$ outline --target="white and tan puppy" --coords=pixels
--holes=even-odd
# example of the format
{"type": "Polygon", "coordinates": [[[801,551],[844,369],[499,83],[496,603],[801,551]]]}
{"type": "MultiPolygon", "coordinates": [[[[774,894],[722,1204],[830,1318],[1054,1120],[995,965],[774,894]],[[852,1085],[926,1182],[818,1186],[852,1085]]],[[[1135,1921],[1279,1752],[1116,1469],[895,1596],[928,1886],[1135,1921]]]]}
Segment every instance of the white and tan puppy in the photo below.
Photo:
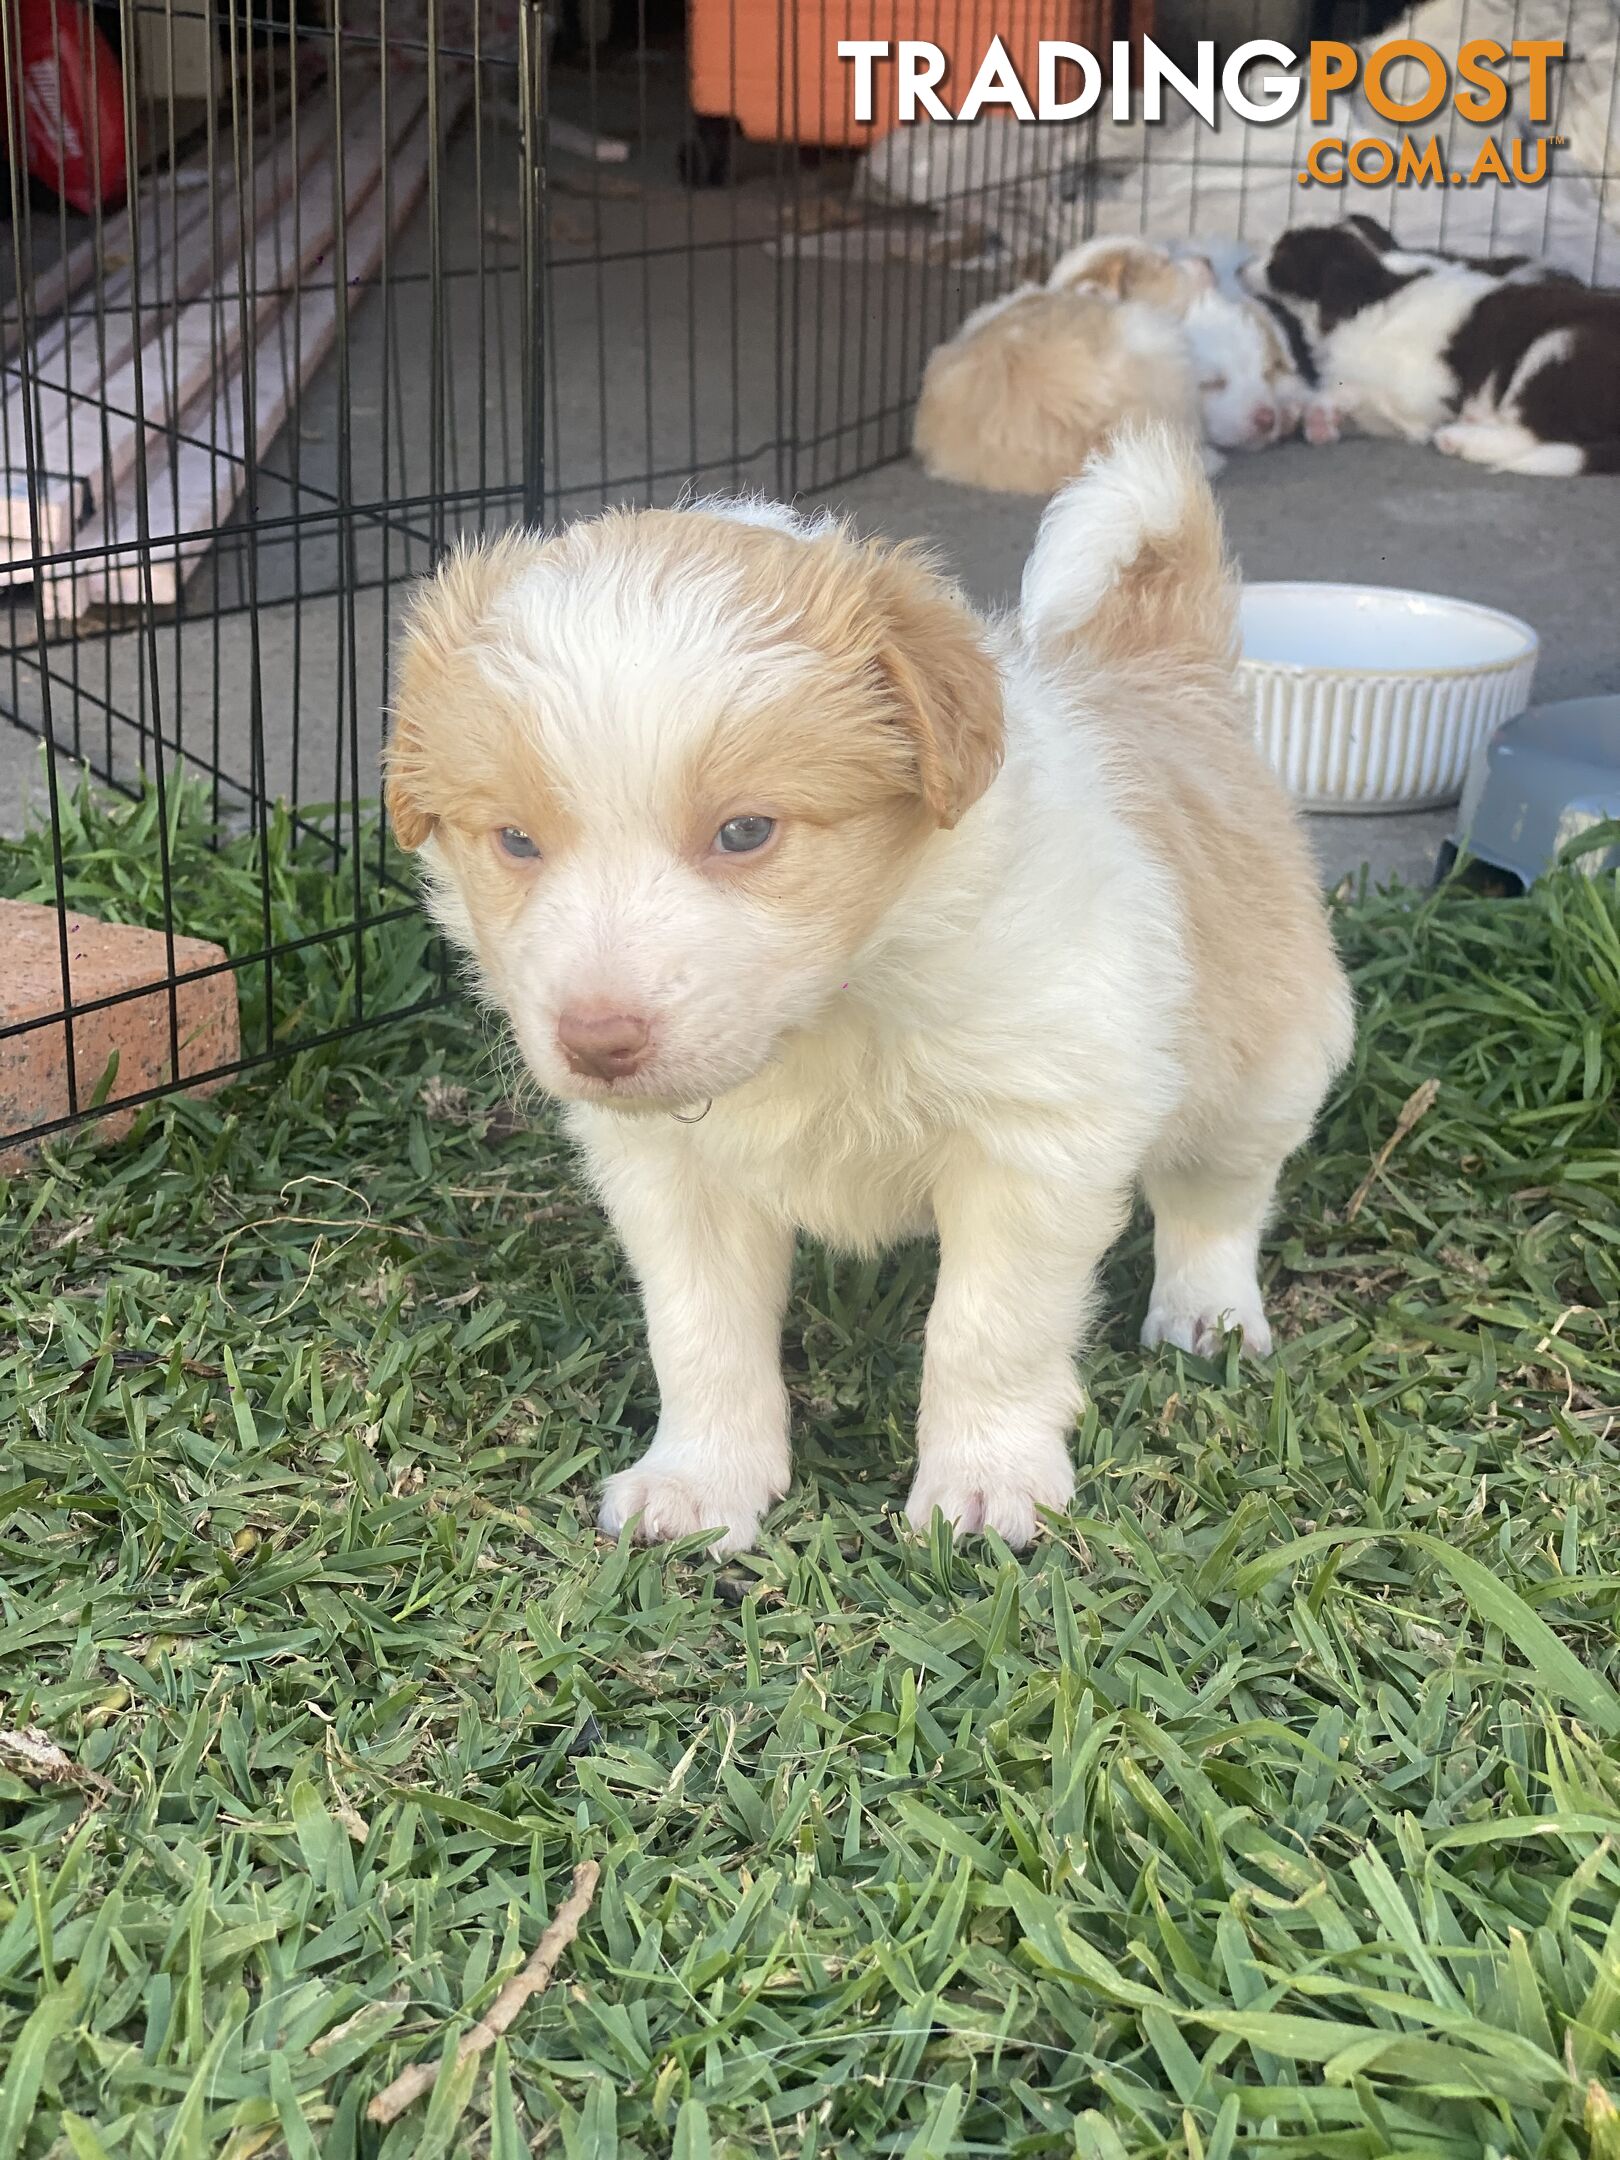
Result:
{"type": "Polygon", "coordinates": [[[399,840],[423,851],[434,910],[567,1116],[640,1280],[662,1406],[656,1438],[639,1463],[608,1480],[600,1520],[654,1540],[714,1529],[721,1550],[747,1546],[790,1480],[789,1422],[778,1349],[796,1232],[861,1249],[926,1234],[940,1241],[908,1513],[1025,1545],[1072,1493],[1070,1437],[1081,1394],[1074,1363],[1102,1258],[1143,1188],[1156,1216],[1156,1273],[1142,1339],[1209,1350],[1230,1325],[1267,1350],[1257,1251],[1280,1165],[1302,1141],[1351,1039],[1351,1008],[1300,830],[1255,750],[1233,680],[1234,598],[1215,510],[1191,445],[1152,430],[1123,439],[1047,509],[1014,620],[988,626],[924,557],[759,504],[606,515],[547,540],[520,534],[454,557],[419,594],[405,641],[387,794],[399,840]]]}
{"type": "Polygon", "coordinates": [[[913,430],[913,448],[925,471],[937,479],[1000,492],[1049,495],[1076,475],[1113,430],[1126,424],[1163,421],[1198,437],[1202,425],[1193,359],[1182,325],[1162,309],[1087,288],[1062,291],[1027,285],[978,309],[931,354],[922,378],[913,430]]]}

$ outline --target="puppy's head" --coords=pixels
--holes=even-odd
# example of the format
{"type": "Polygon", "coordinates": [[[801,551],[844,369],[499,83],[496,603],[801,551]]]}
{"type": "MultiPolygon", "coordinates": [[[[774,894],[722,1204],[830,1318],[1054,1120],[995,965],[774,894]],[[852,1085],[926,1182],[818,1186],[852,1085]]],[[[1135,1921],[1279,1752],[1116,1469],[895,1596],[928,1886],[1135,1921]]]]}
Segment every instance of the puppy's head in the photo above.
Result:
{"type": "Polygon", "coordinates": [[[1321,337],[1364,308],[1390,297],[1422,272],[1424,266],[1396,268],[1390,258],[1390,236],[1370,218],[1356,216],[1339,225],[1295,227],[1281,234],[1267,254],[1246,264],[1240,274],[1247,289],[1256,296],[1275,298],[1296,313],[1311,334],[1321,337]]]}
{"type": "Polygon", "coordinates": [[[1209,442],[1222,449],[1247,450],[1264,448],[1292,433],[1299,424],[1305,395],[1285,337],[1262,305],[1214,291],[1189,312],[1186,331],[1196,366],[1204,431],[1209,442]]]}
{"type": "Polygon", "coordinates": [[[534,1077],[556,1096],[643,1107],[678,1106],[724,1093],[757,1073],[786,1034],[811,1024],[840,988],[933,834],[959,819],[993,779],[1003,743],[999,679],[974,617],[956,591],[913,552],[859,543],[838,527],[800,525],[788,515],[702,506],[689,512],[612,513],[545,542],[523,535],[456,554],[418,593],[404,638],[387,780],[387,804],[401,845],[423,851],[433,909],[506,1013],[534,1077]]]}

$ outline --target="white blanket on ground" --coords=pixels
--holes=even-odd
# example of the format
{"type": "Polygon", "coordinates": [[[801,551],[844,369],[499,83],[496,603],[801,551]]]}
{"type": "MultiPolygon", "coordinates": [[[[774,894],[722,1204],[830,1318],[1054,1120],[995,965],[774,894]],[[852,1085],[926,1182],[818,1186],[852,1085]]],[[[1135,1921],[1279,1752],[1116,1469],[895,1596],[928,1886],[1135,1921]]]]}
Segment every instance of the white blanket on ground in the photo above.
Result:
{"type": "MultiPolygon", "coordinates": [[[[1363,47],[1408,35],[1450,56],[1465,38],[1562,38],[1568,57],[1550,69],[1554,109],[1541,127],[1511,116],[1524,105],[1524,68],[1517,69],[1511,114],[1493,128],[1466,123],[1449,108],[1409,133],[1420,143],[1435,133],[1448,169],[1469,171],[1483,140],[1535,135],[1564,139],[1547,151],[1549,177],[1539,185],[1303,186],[1298,182],[1313,138],[1400,140],[1403,131],[1374,113],[1360,94],[1336,101],[1333,121],[1314,126],[1302,100],[1289,121],[1248,123],[1221,106],[1210,128],[1174,100],[1157,126],[1094,115],[1076,124],[915,124],[883,138],[867,156],[865,182],[870,196],[918,205],[954,203],[988,225],[1045,229],[1053,250],[1079,229],[1211,246],[1238,241],[1259,249],[1292,223],[1332,223],[1357,210],[1380,217],[1403,243],[1464,253],[1527,253],[1593,282],[1620,286],[1620,0],[1425,0],[1403,23],[1363,47]]],[[[1392,96],[1415,95],[1419,74],[1407,87],[1397,66],[1387,80],[1392,96]]]]}

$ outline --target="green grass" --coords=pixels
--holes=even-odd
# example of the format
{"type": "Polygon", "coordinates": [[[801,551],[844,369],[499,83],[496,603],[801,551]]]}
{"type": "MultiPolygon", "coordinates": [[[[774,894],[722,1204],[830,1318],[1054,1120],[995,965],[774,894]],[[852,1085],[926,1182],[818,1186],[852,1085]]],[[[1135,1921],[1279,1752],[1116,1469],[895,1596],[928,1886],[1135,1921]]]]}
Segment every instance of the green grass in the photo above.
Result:
{"type": "MultiPolygon", "coordinates": [[[[1365,1015],[1356,1065],[1290,1182],[1270,1260],[1283,1349],[1267,1371],[1136,1351],[1148,1256],[1139,1225],[1112,1263],[1071,1522],[1028,1558],[899,1535],[931,1259],[912,1249],[872,1267],[805,1252],[788,1328],[799,1472],[760,1555],[717,1571],[698,1552],[599,1547],[590,1528],[597,1481],[640,1447],[654,1404],[631,1283],[550,1125],[512,1130],[482,1025],[456,1009],[300,1059],[218,1099],[151,1109],[115,1151],[58,1144],[0,1217],[0,1726],[42,1728],[73,1762],[75,1782],[46,1783],[0,1754],[0,2155],[643,2155],[1366,2155],[1612,2155],[1620,2074],[1620,1126],[1620,885],[1567,874],[1523,901],[1361,896],[1340,911],[1365,1015]],[[602,1864],[599,1896],[557,1978],[474,2073],[451,2074],[386,2136],[363,2121],[380,2086],[487,2008],[589,1856],[602,1864]],[[1416,1087],[1440,1090],[1348,1225],[1343,1211],[1416,1087]]],[[[289,878],[291,917],[326,906],[314,867],[289,878]]]]}

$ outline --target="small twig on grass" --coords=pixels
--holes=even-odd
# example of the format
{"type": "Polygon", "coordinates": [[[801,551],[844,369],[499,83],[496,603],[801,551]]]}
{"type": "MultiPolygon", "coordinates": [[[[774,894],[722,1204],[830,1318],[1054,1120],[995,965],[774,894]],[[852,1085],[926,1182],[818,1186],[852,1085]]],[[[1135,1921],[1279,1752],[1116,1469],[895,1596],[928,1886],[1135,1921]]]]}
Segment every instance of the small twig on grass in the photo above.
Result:
{"type": "Polygon", "coordinates": [[[1407,1099],[1398,1115],[1393,1131],[1377,1153],[1366,1176],[1356,1190],[1346,1208],[1343,1219],[1346,1225],[1354,1221],[1396,1148],[1434,1104],[1439,1092],[1439,1079],[1431,1077],[1420,1084],[1407,1099]]]}
{"type": "Polygon", "coordinates": [[[115,1789],[104,1777],[76,1762],[39,1727],[0,1730],[0,1767],[39,1785],[64,1785],[74,1787],[99,1798],[111,1795],[115,1789]]]}
{"type": "MultiPolygon", "coordinates": [[[[457,2064],[482,2053],[506,2032],[528,2000],[547,1986],[559,1958],[575,1937],[594,1896],[599,1873],[598,1863],[589,1860],[575,1869],[571,1891],[543,1933],[538,1946],[523,1968],[503,1986],[488,2012],[461,2038],[456,2056],[457,2064]]],[[[442,2063],[424,2060],[408,2068],[368,2104],[367,2120],[386,2126],[397,2120],[413,2103],[434,2088],[442,2063]]]]}

